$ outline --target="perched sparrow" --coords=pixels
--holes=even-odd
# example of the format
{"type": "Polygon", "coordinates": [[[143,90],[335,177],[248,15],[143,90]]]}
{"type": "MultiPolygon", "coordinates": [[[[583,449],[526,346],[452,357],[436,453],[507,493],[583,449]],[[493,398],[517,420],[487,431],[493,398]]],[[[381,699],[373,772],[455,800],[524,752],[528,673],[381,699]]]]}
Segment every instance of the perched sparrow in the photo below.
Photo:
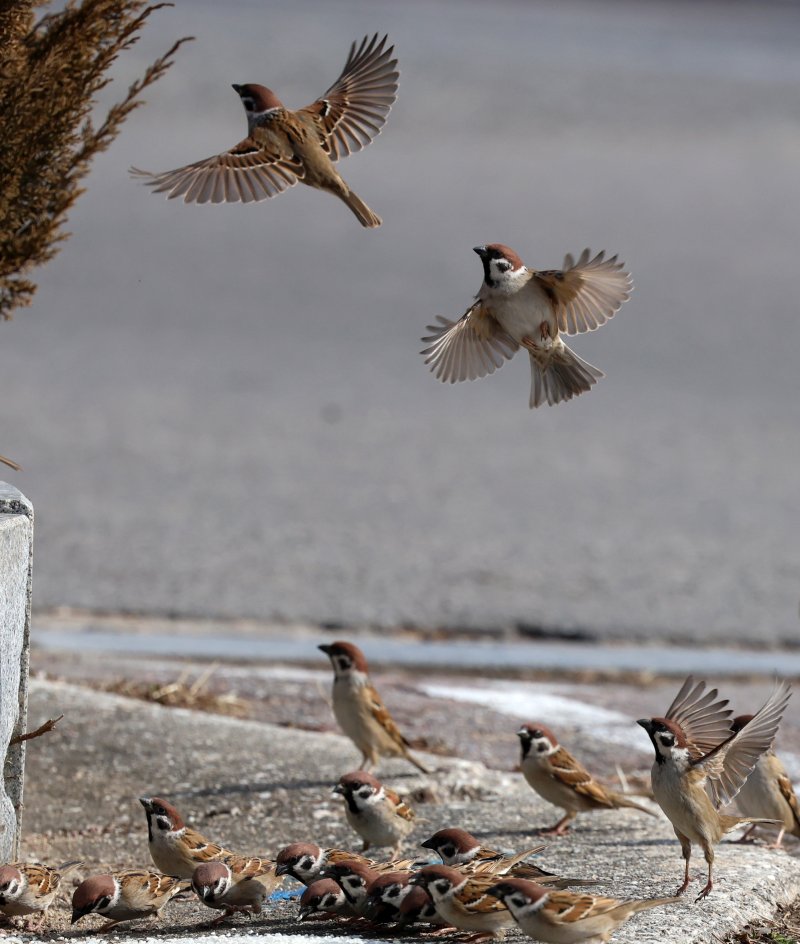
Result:
{"type": "Polygon", "coordinates": [[[324,917],[330,915],[338,917],[353,917],[356,913],[346,896],[341,886],[332,878],[323,878],[311,882],[304,891],[300,899],[299,921],[304,921],[316,917],[324,917]]]}
{"type": "Polygon", "coordinates": [[[547,801],[565,810],[565,815],[553,827],[540,831],[544,834],[561,835],[569,829],[570,822],[579,812],[617,808],[632,808],[651,815],[656,815],[645,807],[599,784],[564,747],[560,746],[553,732],[543,725],[532,722],[522,726],[517,733],[521,743],[521,766],[522,772],[529,785],[547,801]]]}
{"type": "Polygon", "coordinates": [[[493,373],[522,346],[529,351],[532,376],[530,408],[538,407],[545,402],[552,405],[587,391],[604,374],[580,358],[564,344],[560,333],[570,335],[594,330],[610,319],[628,298],[632,289],[632,280],[615,256],[605,261],[603,251],[593,258],[586,248],[576,263],[570,254],[565,257],[563,270],[536,271],[527,268],[515,252],[501,243],[474,247],[483,262],[484,281],[474,303],[457,323],[439,316],[440,325],[428,325],[429,335],[421,339],[431,345],[421,352],[437,378],[444,382],[471,380],[493,373]]]}
{"type": "MultiPolygon", "coordinates": [[[[758,761],[737,795],[736,806],[742,814],[773,819],[781,824],[778,836],[774,844],[774,848],[780,848],[785,831],[800,839],[800,807],[791,781],[782,763],[773,750],[769,749],[759,757],[758,761]]],[[[731,728],[735,734],[753,719],[753,715],[741,715],[734,718],[731,728]]],[[[752,824],[740,841],[745,841],[749,835],[756,827],[752,824]]]]}
{"type": "Polygon", "coordinates": [[[696,900],[706,897],[713,887],[712,874],[715,844],[730,830],[742,824],[766,821],[752,817],[742,817],[719,813],[720,807],[734,799],[761,755],[770,748],[791,693],[791,687],[785,682],[778,686],[767,701],[748,724],[736,733],[731,734],[727,700],[717,701],[717,689],[704,693],[705,683],[689,676],[664,716],[637,721],[648,732],[655,750],[655,760],[651,772],[654,797],[671,822],[682,849],[685,866],[684,882],[676,892],[681,895],[689,885],[689,865],[692,842],[701,845],[708,867],[708,881],[696,900]]]}
{"type": "Polygon", "coordinates": [[[337,196],[347,205],[365,228],[380,226],[381,220],[348,186],[333,166],[336,161],[367,146],[380,132],[396,96],[398,73],[392,47],[385,48],[387,36],[379,41],[377,34],[371,38],[365,37],[358,47],[353,43],[342,74],[321,98],[304,108],[294,111],[285,107],[272,90],[257,84],[233,85],[247,113],[248,136],[230,149],[220,154],[175,170],[154,174],[131,168],[132,175],[149,178],[147,184],[171,198],[182,196],[186,203],[252,202],[274,196],[299,181],[337,196]]]}
{"type": "Polygon", "coordinates": [[[200,900],[208,907],[224,911],[212,924],[218,924],[239,910],[259,915],[263,901],[283,880],[276,874],[275,863],[270,860],[256,857],[230,857],[222,861],[204,862],[197,866],[192,877],[192,887],[200,900]]]}
{"type": "Polygon", "coordinates": [[[637,912],[678,901],[678,897],[622,901],[615,899],[547,889],[534,882],[512,878],[502,881],[490,889],[490,893],[503,901],[524,934],[538,941],[555,944],[598,944],[609,941],[613,932],[637,912]]]}
{"type": "Polygon", "coordinates": [[[463,829],[455,828],[441,829],[428,839],[421,843],[422,847],[432,849],[440,856],[444,865],[455,868],[466,874],[483,873],[498,876],[507,874],[536,881],[556,887],[566,887],[570,885],[597,884],[591,880],[571,879],[563,879],[523,860],[545,849],[546,845],[539,845],[512,856],[506,856],[502,853],[482,846],[479,840],[463,829]]]}
{"type": "Polygon", "coordinates": [[[0,456],[0,462],[11,468],[16,471],[22,471],[22,467],[12,460],[4,456],[0,456]]]}
{"type": "Polygon", "coordinates": [[[11,863],[0,866],[0,914],[10,918],[39,914],[39,922],[28,925],[28,930],[40,930],[44,922],[46,912],[57,896],[63,879],[82,865],[80,861],[72,861],[64,864],[57,868],[48,867],[37,863],[11,863]]]}
{"type": "Polygon", "coordinates": [[[439,915],[428,892],[419,886],[412,886],[411,890],[403,899],[399,908],[398,927],[401,928],[420,923],[433,924],[439,926],[446,926],[447,922],[439,915]]]}
{"type": "Polygon", "coordinates": [[[312,843],[294,843],[280,850],[276,858],[276,875],[289,875],[307,886],[325,875],[325,871],[328,866],[344,860],[358,860],[371,869],[377,864],[372,860],[354,853],[334,848],[323,849],[312,843]]]}
{"type": "Polygon", "coordinates": [[[192,877],[197,866],[205,862],[231,857],[235,854],[210,841],[193,828],[186,826],[180,814],[172,804],[158,797],[144,797],[139,799],[145,810],[148,824],[148,841],[150,853],[155,866],[165,874],[187,879],[192,877]]]}
{"type": "Polygon", "coordinates": [[[514,926],[514,920],[505,905],[496,897],[490,894],[490,890],[497,882],[497,876],[484,875],[466,876],[454,869],[445,866],[433,865],[422,868],[410,880],[410,884],[424,888],[430,896],[440,917],[446,922],[461,930],[477,933],[475,939],[486,937],[501,937],[504,930],[514,926]]]}
{"type": "Polygon", "coordinates": [[[402,756],[424,773],[429,773],[428,769],[410,753],[408,742],[399,730],[369,678],[366,659],[359,648],[348,642],[338,641],[328,645],[321,645],[317,647],[329,656],[334,671],[333,694],[333,710],[337,721],[344,732],[362,752],[362,767],[368,770],[377,764],[380,755],[402,756]]]}
{"type": "Polygon", "coordinates": [[[345,800],[345,813],[348,823],[363,839],[363,852],[374,846],[392,846],[392,858],[396,857],[399,848],[403,840],[413,829],[415,814],[396,794],[367,772],[359,770],[344,775],[333,789],[334,793],[341,794],[345,800]]]}
{"type": "Polygon", "coordinates": [[[101,928],[101,932],[107,931],[121,922],[153,916],[161,918],[162,909],[174,896],[190,887],[185,880],[143,869],[129,869],[111,873],[97,874],[83,881],[75,890],[72,897],[72,925],[84,916],[94,912],[111,920],[101,928]]]}
{"type": "Polygon", "coordinates": [[[329,877],[333,878],[341,888],[355,915],[366,918],[367,900],[367,890],[371,883],[378,877],[378,873],[354,858],[353,860],[342,860],[328,867],[329,877]]]}
{"type": "Polygon", "coordinates": [[[413,888],[408,883],[414,872],[408,871],[385,872],[378,875],[368,886],[364,912],[371,921],[378,923],[386,923],[399,919],[399,908],[403,900],[413,888]]]}

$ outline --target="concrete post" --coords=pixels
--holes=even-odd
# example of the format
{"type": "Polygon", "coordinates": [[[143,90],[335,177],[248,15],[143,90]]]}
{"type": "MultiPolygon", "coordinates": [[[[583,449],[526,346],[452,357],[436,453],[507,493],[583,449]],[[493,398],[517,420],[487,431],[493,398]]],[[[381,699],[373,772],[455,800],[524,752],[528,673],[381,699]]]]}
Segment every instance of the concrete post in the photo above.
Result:
{"type": "Polygon", "coordinates": [[[25,731],[27,716],[33,525],[33,507],[24,495],[8,484],[0,481],[0,757],[4,758],[4,777],[0,789],[0,863],[12,860],[17,857],[21,822],[25,749],[25,742],[8,748],[11,738],[25,731]]]}

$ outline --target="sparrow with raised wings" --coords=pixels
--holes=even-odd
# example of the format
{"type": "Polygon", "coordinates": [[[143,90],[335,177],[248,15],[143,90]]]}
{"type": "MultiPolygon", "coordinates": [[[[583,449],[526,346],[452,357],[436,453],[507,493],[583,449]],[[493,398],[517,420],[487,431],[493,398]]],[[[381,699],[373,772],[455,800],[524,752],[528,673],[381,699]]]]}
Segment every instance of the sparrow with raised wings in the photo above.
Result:
{"type": "MultiPolygon", "coordinates": [[[[366,771],[359,770],[348,773],[341,777],[333,792],[342,795],[345,801],[345,815],[348,822],[363,840],[363,853],[373,847],[392,846],[391,858],[395,858],[403,840],[413,830],[415,813],[398,795],[366,771]]],[[[332,874],[329,865],[325,874],[332,874]]]]}
{"type": "Polygon", "coordinates": [[[534,882],[509,877],[490,888],[489,892],[503,901],[521,930],[530,937],[545,944],[598,944],[609,941],[613,932],[637,912],[679,901],[677,897],[636,900],[621,900],[545,888],[534,882]]]}
{"type": "Polygon", "coordinates": [[[696,682],[689,676],[664,715],[637,721],[647,732],[655,749],[655,759],[651,772],[652,785],[655,798],[670,821],[680,843],[685,864],[684,879],[676,894],[683,894],[690,883],[689,866],[692,842],[701,846],[708,868],[707,881],[696,900],[706,897],[713,888],[714,845],[729,831],[743,824],[772,821],[749,816],[735,816],[719,812],[720,808],[734,799],[759,759],[771,746],[791,693],[791,687],[785,682],[780,684],[748,724],[736,733],[731,733],[728,700],[717,701],[718,690],[705,691],[705,681],[696,682]]]}
{"type": "Polygon", "coordinates": [[[523,725],[517,732],[521,746],[521,770],[526,780],[533,790],[546,800],[565,811],[565,815],[552,827],[541,830],[542,834],[561,835],[569,829],[571,821],[579,812],[627,808],[653,815],[652,811],[621,794],[615,792],[597,782],[591,774],[562,746],[549,728],[537,722],[532,722],[523,725]]]}
{"type": "Polygon", "coordinates": [[[362,651],[352,643],[340,641],[317,647],[329,656],[334,673],[332,697],[334,715],[341,728],[362,753],[362,769],[369,770],[376,765],[381,755],[403,757],[425,774],[430,772],[409,750],[409,743],[400,731],[370,679],[366,660],[362,651]]]}
{"type": "Polygon", "coordinates": [[[197,866],[192,877],[192,887],[200,900],[208,907],[223,911],[212,923],[216,925],[237,912],[256,914],[261,913],[263,900],[282,883],[283,879],[276,874],[275,864],[272,860],[255,857],[237,857],[203,863],[197,866]]]}
{"type": "Polygon", "coordinates": [[[296,111],[286,108],[271,89],[255,84],[233,85],[246,111],[249,136],[225,152],[175,170],[155,174],[131,168],[132,175],[145,178],[148,185],[169,198],[183,197],[186,203],[252,202],[275,196],[298,182],[331,193],[343,201],[365,227],[378,227],[382,221],[349,187],[334,167],[336,161],[367,146],[380,132],[397,94],[397,60],[392,58],[393,46],[386,48],[387,36],[379,40],[377,34],[353,44],[341,75],[320,99],[296,111]]]}
{"type": "Polygon", "coordinates": [[[543,843],[516,854],[508,856],[501,852],[482,845],[478,839],[465,830],[458,828],[446,828],[438,831],[421,843],[422,847],[430,849],[439,855],[443,864],[468,874],[512,875],[556,887],[566,887],[573,885],[596,884],[590,880],[562,878],[541,868],[526,860],[546,848],[543,843]]]}
{"type": "Polygon", "coordinates": [[[472,940],[501,937],[504,931],[514,926],[514,919],[504,903],[497,897],[490,893],[490,889],[497,884],[497,876],[478,875],[468,876],[454,869],[441,865],[425,866],[411,877],[409,884],[421,887],[428,892],[439,916],[446,922],[463,931],[473,932],[472,940]]]}
{"type": "Polygon", "coordinates": [[[236,854],[209,840],[192,827],[187,826],[177,809],[170,802],[158,797],[143,797],[139,800],[145,810],[148,828],[148,844],[151,857],[156,867],[166,874],[186,879],[191,879],[197,866],[205,862],[232,857],[236,854]]]}
{"type": "Polygon", "coordinates": [[[28,930],[37,931],[41,929],[48,909],[58,895],[63,880],[83,864],[79,861],[72,861],[55,868],[36,863],[15,862],[0,866],[0,914],[10,918],[27,917],[29,921],[28,930]],[[34,921],[31,915],[40,915],[38,922],[34,921]]]}
{"type": "Polygon", "coordinates": [[[601,371],[584,361],[565,345],[561,336],[592,331],[606,323],[629,297],[633,287],[631,278],[615,255],[605,260],[603,251],[593,257],[586,248],[576,262],[568,253],[562,270],[530,270],[512,249],[500,243],[474,247],[483,262],[484,280],[473,304],[457,323],[439,316],[439,324],[426,327],[431,334],[421,339],[429,345],[421,352],[436,377],[443,382],[473,380],[494,372],[522,346],[529,352],[532,380],[529,407],[534,408],[546,403],[552,405],[586,392],[604,375],[601,371]]]}
{"type": "MultiPolygon", "coordinates": [[[[791,780],[783,764],[771,747],[759,758],[736,798],[736,807],[741,814],[771,819],[781,824],[773,847],[779,849],[786,831],[800,840],[800,806],[791,780]]],[[[731,728],[735,734],[753,720],[753,715],[745,714],[734,717],[731,728]]],[[[751,825],[740,841],[746,841],[757,825],[751,825]]]]}
{"type": "Polygon", "coordinates": [[[111,920],[98,930],[105,932],[122,922],[154,916],[160,919],[163,908],[176,895],[190,887],[187,881],[146,869],[127,869],[115,872],[93,875],[80,883],[73,893],[71,923],[74,924],[87,914],[96,913],[111,920]]]}

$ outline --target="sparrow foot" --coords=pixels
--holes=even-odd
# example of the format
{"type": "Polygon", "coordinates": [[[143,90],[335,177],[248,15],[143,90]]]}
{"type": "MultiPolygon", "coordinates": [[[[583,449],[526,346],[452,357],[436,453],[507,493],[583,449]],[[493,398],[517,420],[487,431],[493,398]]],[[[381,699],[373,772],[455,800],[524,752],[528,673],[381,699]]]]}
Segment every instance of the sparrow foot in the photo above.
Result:
{"type": "Polygon", "coordinates": [[[695,904],[699,902],[708,896],[711,891],[713,887],[713,883],[710,879],[700,892],[695,900],[695,904]]]}

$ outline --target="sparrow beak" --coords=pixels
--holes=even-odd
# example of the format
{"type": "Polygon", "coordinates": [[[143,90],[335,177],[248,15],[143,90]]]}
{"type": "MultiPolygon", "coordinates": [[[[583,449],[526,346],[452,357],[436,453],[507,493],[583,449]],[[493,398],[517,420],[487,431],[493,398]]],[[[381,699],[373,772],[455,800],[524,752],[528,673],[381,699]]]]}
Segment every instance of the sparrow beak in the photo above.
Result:
{"type": "Polygon", "coordinates": [[[275,872],[276,876],[281,876],[288,873],[290,868],[286,863],[281,863],[275,866],[275,872]]]}
{"type": "Polygon", "coordinates": [[[346,789],[340,784],[338,784],[332,788],[332,793],[335,794],[344,795],[346,789]]]}
{"type": "Polygon", "coordinates": [[[651,719],[639,719],[636,723],[645,729],[645,730],[650,736],[653,731],[653,724],[651,719]]]}
{"type": "Polygon", "coordinates": [[[304,921],[313,913],[313,909],[309,906],[305,906],[300,909],[299,914],[299,921],[304,921]]]}
{"type": "Polygon", "coordinates": [[[317,648],[328,656],[330,653],[330,649],[331,649],[330,645],[324,644],[320,644],[317,648]]]}
{"type": "Polygon", "coordinates": [[[487,253],[486,247],[484,246],[473,247],[473,251],[477,253],[481,258],[485,257],[487,253]]]}
{"type": "Polygon", "coordinates": [[[89,907],[79,908],[74,908],[72,912],[71,924],[75,924],[81,918],[92,911],[92,909],[89,905],[89,907]]]}
{"type": "Polygon", "coordinates": [[[415,875],[409,879],[408,884],[415,886],[420,886],[424,887],[423,882],[425,880],[420,881],[421,876],[415,875]]]}
{"type": "Polygon", "coordinates": [[[150,797],[139,797],[139,801],[146,811],[150,810],[152,805],[150,797]]]}
{"type": "Polygon", "coordinates": [[[431,838],[420,843],[421,847],[434,850],[435,848],[435,844],[431,838]]]}
{"type": "Polygon", "coordinates": [[[241,86],[237,84],[232,84],[232,88],[238,93],[236,94],[241,94],[241,92],[242,86],[241,86]]]}

